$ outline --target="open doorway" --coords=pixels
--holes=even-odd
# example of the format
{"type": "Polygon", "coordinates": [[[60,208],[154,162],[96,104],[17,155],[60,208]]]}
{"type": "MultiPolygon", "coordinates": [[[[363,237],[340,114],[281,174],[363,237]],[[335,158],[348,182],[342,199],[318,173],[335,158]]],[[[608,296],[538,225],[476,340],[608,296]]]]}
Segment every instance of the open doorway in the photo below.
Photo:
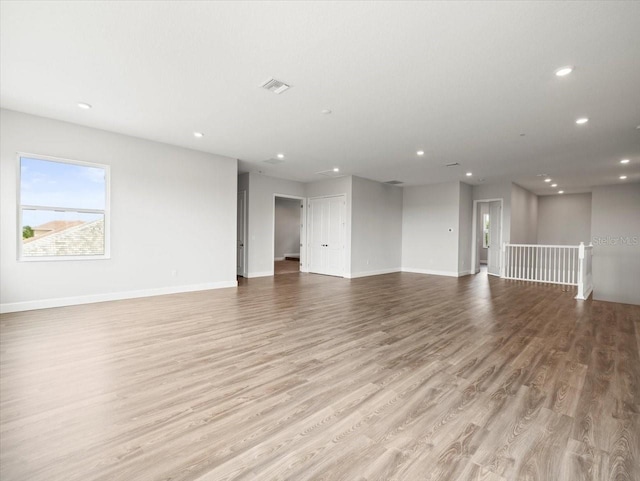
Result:
{"type": "Polygon", "coordinates": [[[303,226],[302,216],[304,204],[304,199],[295,197],[280,196],[276,195],[274,201],[274,275],[295,273],[300,271],[301,251],[301,230],[303,226]]]}
{"type": "Polygon", "coordinates": [[[237,257],[237,276],[245,277],[247,276],[246,269],[246,243],[247,223],[246,208],[247,204],[246,199],[246,191],[243,190],[238,192],[237,197],[237,251],[236,249],[237,257]]]}
{"type": "Polygon", "coordinates": [[[475,273],[484,272],[490,275],[501,276],[501,267],[502,258],[501,254],[502,236],[502,199],[474,200],[473,221],[472,264],[475,268],[475,273]]]}

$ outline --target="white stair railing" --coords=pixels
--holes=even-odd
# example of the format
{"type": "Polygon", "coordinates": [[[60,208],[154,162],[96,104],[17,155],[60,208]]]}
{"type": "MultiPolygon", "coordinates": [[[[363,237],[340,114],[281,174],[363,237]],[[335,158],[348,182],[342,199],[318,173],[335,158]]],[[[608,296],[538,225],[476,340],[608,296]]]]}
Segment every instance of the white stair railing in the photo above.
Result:
{"type": "Polygon", "coordinates": [[[504,243],[503,248],[502,278],[508,279],[578,286],[578,294],[575,299],[587,299],[592,289],[591,260],[592,246],[586,246],[582,243],[578,246],[523,244],[510,244],[504,243]]]}

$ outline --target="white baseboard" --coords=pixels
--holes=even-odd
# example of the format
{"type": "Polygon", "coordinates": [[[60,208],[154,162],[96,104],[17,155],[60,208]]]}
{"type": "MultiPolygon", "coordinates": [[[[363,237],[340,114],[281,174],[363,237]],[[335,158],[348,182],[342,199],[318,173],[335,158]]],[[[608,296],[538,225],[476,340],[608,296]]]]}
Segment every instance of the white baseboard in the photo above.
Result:
{"type": "Polygon", "coordinates": [[[593,290],[592,286],[585,291],[584,296],[583,298],[579,297],[576,294],[575,299],[578,300],[588,300],[591,295],[593,291],[593,290]]]}
{"type": "Polygon", "coordinates": [[[237,287],[237,280],[198,284],[148,289],[143,290],[87,295],[74,297],[58,298],[0,304],[0,313],[7,313],[49,308],[60,307],[93,303],[155,296],[180,293],[200,291],[233,287],[237,287]]]}
{"type": "Polygon", "coordinates": [[[474,272],[470,269],[469,270],[461,271],[458,273],[458,277],[467,276],[465,275],[470,275],[474,272]]]}
{"type": "Polygon", "coordinates": [[[285,259],[285,257],[274,257],[274,261],[284,261],[285,259]]]}
{"type": "Polygon", "coordinates": [[[352,278],[350,279],[356,278],[372,276],[400,272],[402,268],[396,268],[385,269],[379,270],[351,273],[343,277],[347,278],[352,278]]]}
{"type": "Polygon", "coordinates": [[[254,278],[261,277],[272,276],[274,275],[274,271],[263,271],[261,272],[251,272],[247,273],[247,278],[254,278]]]}
{"type": "Polygon", "coordinates": [[[299,252],[297,253],[285,253],[284,255],[285,259],[287,257],[300,257],[300,253],[299,252]]]}
{"type": "Polygon", "coordinates": [[[412,268],[404,267],[401,269],[403,273],[404,272],[423,274],[454,277],[459,277],[459,273],[454,271],[446,271],[426,269],[418,269],[412,268]]]}

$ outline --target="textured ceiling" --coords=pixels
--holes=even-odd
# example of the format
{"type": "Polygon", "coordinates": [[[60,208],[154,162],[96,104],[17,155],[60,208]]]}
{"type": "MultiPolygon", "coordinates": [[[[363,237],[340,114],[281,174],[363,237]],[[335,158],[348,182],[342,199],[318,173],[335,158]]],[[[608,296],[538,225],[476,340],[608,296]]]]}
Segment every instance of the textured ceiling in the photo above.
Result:
{"type": "Polygon", "coordinates": [[[399,180],[411,185],[460,180],[467,182],[513,180],[540,194],[554,192],[535,174],[548,173],[567,193],[588,191],[592,185],[616,183],[623,172],[632,181],[640,181],[640,67],[640,2],[108,2],[1,2],[1,58],[0,101],[3,107],[237,158],[242,170],[260,170],[269,175],[304,181],[323,179],[315,173],[337,167],[343,172],[382,181],[399,180]],[[271,76],[294,86],[279,96],[258,87],[271,76]],[[554,76],[555,68],[575,64],[576,71],[565,79],[554,76]],[[285,162],[276,165],[262,162],[284,152],[285,162]],[[592,119],[584,127],[574,124],[579,115],[592,119]],[[89,111],[77,109],[79,100],[95,106],[89,111]],[[193,138],[194,130],[206,133],[202,139],[193,138]],[[445,168],[450,162],[460,162],[461,168],[445,168]],[[620,158],[632,159],[626,167],[619,164],[620,158]]]}

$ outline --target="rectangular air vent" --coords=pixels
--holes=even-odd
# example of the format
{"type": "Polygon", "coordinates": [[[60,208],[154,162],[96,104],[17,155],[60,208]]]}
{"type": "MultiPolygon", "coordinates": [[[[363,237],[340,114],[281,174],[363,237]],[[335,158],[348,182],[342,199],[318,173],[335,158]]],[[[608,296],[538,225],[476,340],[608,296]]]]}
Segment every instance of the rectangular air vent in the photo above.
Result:
{"type": "Polygon", "coordinates": [[[404,183],[402,181],[394,180],[390,180],[392,181],[388,181],[384,182],[385,184],[392,185],[399,185],[404,183]]]}
{"type": "Polygon", "coordinates": [[[339,172],[335,172],[332,168],[332,170],[329,170],[318,172],[316,174],[325,176],[330,177],[341,177],[345,175],[339,172]]]}
{"type": "Polygon", "coordinates": [[[274,93],[279,94],[285,91],[290,88],[290,85],[284,83],[280,81],[273,78],[270,78],[261,85],[261,87],[274,93]]]}
{"type": "Polygon", "coordinates": [[[269,159],[263,161],[263,162],[275,165],[278,164],[282,163],[285,161],[282,159],[275,158],[271,158],[269,159]]]}
{"type": "Polygon", "coordinates": [[[460,164],[456,162],[454,163],[446,164],[446,167],[451,167],[460,166],[460,164]]]}

